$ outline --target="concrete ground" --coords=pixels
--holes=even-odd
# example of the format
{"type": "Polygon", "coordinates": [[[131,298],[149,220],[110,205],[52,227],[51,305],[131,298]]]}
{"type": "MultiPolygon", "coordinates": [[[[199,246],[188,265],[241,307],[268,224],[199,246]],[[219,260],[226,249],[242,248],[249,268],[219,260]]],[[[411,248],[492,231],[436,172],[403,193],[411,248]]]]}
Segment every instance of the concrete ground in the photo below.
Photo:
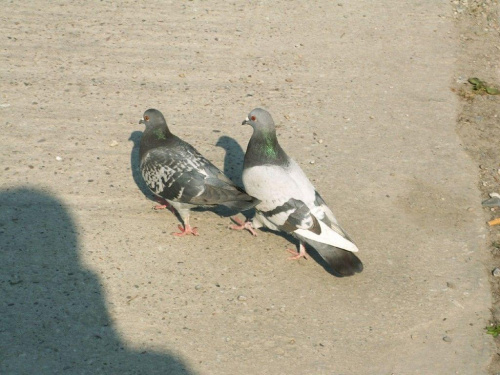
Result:
{"type": "Polygon", "coordinates": [[[364,374],[485,374],[494,350],[492,337],[485,334],[491,307],[484,220],[475,165],[463,149],[454,128],[460,105],[450,86],[456,68],[459,37],[453,19],[453,7],[447,1],[361,1],[355,2],[199,1],[104,2],[5,2],[0,13],[1,47],[0,148],[0,373],[11,374],[364,374]],[[193,223],[199,227],[200,237],[176,238],[170,235],[179,222],[171,212],[155,210],[137,170],[137,145],[142,127],[138,122],[146,108],[162,110],[173,133],[185,139],[238,182],[243,154],[252,129],[239,125],[251,109],[264,106],[275,117],[281,145],[303,168],[357,244],[366,270],[352,278],[335,278],[313,260],[287,261],[289,240],[268,231],[256,237],[226,229],[231,222],[224,210],[194,212],[193,223]]]}

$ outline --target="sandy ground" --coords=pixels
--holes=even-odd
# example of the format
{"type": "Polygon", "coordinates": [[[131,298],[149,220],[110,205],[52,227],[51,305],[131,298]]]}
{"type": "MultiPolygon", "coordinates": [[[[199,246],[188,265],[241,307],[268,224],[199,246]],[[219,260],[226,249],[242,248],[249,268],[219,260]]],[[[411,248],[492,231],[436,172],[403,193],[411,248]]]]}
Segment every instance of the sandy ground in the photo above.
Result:
{"type": "Polygon", "coordinates": [[[492,213],[482,210],[477,161],[456,134],[456,121],[464,111],[464,101],[452,89],[459,75],[469,75],[461,53],[467,49],[461,22],[473,22],[456,11],[463,2],[431,1],[288,2],[194,1],[100,3],[90,6],[84,1],[49,3],[40,1],[3,3],[0,13],[1,48],[0,149],[0,372],[7,374],[374,374],[486,374],[495,351],[494,340],[484,329],[491,320],[490,234],[484,223],[492,213]],[[178,223],[173,213],[155,211],[137,171],[137,145],[142,127],[137,123],[145,109],[155,107],[164,113],[172,131],[188,141],[238,182],[243,154],[251,129],[239,125],[250,110],[259,105],[270,110],[276,120],[282,146],[299,162],[360,248],[366,271],[352,278],[335,278],[313,260],[287,261],[289,239],[266,231],[256,237],[226,229],[230,222],[225,210],[204,210],[193,214],[201,236],[178,239],[170,235],[178,223]]]}
{"type": "MultiPolygon", "coordinates": [[[[493,86],[500,87],[500,3],[496,1],[485,0],[472,2],[455,2],[455,9],[456,22],[459,35],[459,58],[457,62],[457,73],[452,89],[458,94],[461,104],[461,108],[457,121],[457,130],[464,148],[474,161],[476,165],[479,178],[478,185],[484,199],[488,199],[491,192],[500,192],[500,149],[498,140],[500,133],[500,96],[493,96],[471,90],[471,85],[463,81],[471,77],[479,77],[493,86]]],[[[488,227],[486,240],[488,249],[492,255],[486,266],[491,272],[496,267],[500,267],[500,226],[488,227]]],[[[491,325],[496,327],[500,322],[500,278],[490,276],[493,295],[491,325]]],[[[500,207],[485,208],[484,209],[487,221],[500,217],[500,207]]],[[[490,368],[490,373],[496,375],[500,374],[500,357],[497,353],[493,358],[490,368]]],[[[499,347],[500,339],[496,338],[497,347],[496,352],[500,353],[499,347]]]]}

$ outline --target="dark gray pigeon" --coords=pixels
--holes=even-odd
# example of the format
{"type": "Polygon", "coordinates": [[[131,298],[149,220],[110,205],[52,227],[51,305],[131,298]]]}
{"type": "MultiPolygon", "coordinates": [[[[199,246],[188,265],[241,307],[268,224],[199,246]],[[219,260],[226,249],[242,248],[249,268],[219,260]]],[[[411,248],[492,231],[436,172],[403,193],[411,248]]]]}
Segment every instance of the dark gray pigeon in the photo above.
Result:
{"type": "Polygon", "coordinates": [[[231,227],[235,229],[247,229],[256,235],[253,229],[264,226],[272,230],[281,231],[291,234],[299,240],[299,252],[291,250],[294,255],[291,259],[298,259],[306,256],[305,242],[313,247],[335,272],[343,276],[349,276],[362,271],[363,267],[362,263],[353,253],[358,251],[357,247],[338,223],[332,212],[329,208],[296,162],[288,156],[278,143],[274,122],[270,114],[265,110],[258,108],[251,111],[243,123],[253,126],[253,134],[249,142],[245,156],[242,180],[246,191],[261,201],[256,205],[256,214],[252,222],[243,223],[234,218],[240,225],[231,227]]]}
{"type": "Polygon", "coordinates": [[[198,235],[197,228],[191,227],[189,221],[190,209],[197,206],[209,206],[222,205],[238,211],[248,210],[256,205],[258,201],[233,184],[224,174],[192,146],[171,133],[161,112],[155,109],[148,109],[140,120],[146,127],[141,140],[139,153],[141,173],[149,189],[157,196],[167,201],[178,212],[184,223],[184,228],[179,225],[180,232],[173,235],[182,236],[188,234],[198,235]]]}

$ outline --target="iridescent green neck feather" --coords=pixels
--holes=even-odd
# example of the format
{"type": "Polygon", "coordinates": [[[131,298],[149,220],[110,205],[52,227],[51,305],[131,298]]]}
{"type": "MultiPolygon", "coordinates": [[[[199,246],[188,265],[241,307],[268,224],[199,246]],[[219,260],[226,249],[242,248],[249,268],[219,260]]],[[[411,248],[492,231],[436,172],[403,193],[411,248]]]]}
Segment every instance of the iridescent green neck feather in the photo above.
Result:
{"type": "Polygon", "coordinates": [[[166,138],[166,137],[162,128],[158,128],[154,130],[154,134],[156,135],[157,139],[161,139],[165,140],[166,138]]]}
{"type": "Polygon", "coordinates": [[[255,131],[250,140],[245,156],[245,160],[244,164],[245,168],[261,165],[288,165],[288,157],[279,144],[274,129],[270,131],[263,131],[261,130],[255,131]]]}

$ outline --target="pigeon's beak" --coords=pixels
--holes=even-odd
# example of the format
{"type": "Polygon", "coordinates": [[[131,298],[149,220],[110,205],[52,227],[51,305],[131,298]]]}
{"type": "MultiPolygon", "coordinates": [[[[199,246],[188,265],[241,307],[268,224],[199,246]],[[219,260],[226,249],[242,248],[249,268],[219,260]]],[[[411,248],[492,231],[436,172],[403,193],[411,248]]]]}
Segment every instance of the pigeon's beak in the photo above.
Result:
{"type": "Polygon", "coordinates": [[[139,124],[144,124],[145,122],[143,117],[139,122],[139,124]]]}
{"type": "Polygon", "coordinates": [[[242,125],[245,125],[249,123],[249,118],[247,117],[242,123],[242,125]]]}

